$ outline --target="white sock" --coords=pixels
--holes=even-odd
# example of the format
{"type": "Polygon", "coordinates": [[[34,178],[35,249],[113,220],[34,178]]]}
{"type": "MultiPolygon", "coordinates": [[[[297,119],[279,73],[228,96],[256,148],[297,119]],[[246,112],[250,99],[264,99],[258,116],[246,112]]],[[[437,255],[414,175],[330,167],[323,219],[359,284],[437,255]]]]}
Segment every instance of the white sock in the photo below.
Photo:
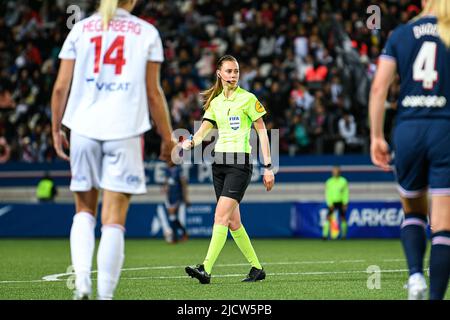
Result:
{"type": "Polygon", "coordinates": [[[109,300],[113,298],[114,291],[118,283],[124,259],[124,227],[120,225],[112,224],[110,225],[104,225],[102,228],[102,234],[97,255],[98,275],[98,300],[109,300]]]}
{"type": "Polygon", "coordinates": [[[72,265],[76,276],[75,283],[76,289],[82,294],[91,294],[91,282],[90,275],[95,244],[95,230],[96,220],[94,216],[87,212],[79,212],[74,216],[70,234],[70,242],[72,265]]]}

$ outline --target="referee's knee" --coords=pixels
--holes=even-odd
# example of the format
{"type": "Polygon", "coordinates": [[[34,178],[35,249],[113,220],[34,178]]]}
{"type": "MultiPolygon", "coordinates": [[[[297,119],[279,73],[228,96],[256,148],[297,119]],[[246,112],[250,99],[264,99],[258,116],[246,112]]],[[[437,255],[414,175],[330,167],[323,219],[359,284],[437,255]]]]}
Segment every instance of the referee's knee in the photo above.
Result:
{"type": "Polygon", "coordinates": [[[214,224],[217,224],[225,226],[229,227],[228,226],[230,221],[228,217],[221,216],[217,216],[216,214],[214,221],[214,224]]]}

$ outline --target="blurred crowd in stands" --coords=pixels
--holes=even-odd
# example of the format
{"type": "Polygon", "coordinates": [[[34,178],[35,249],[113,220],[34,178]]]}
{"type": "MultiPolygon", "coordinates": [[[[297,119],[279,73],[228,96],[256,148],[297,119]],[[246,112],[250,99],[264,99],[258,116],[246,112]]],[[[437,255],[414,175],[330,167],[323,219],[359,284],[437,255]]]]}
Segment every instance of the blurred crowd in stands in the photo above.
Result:
{"type": "MultiPolygon", "coordinates": [[[[202,118],[202,101],[200,93],[215,81],[215,61],[225,53],[234,55],[240,63],[240,86],[254,93],[268,110],[266,121],[268,129],[280,129],[280,153],[290,155],[367,153],[369,143],[367,109],[369,86],[359,86],[366,80],[370,82],[376,69],[377,59],[391,30],[401,23],[405,23],[420,12],[419,1],[402,0],[380,1],[356,0],[283,0],[279,1],[233,0],[145,1],[141,0],[133,13],[156,26],[160,31],[165,50],[165,61],[162,68],[162,86],[168,101],[175,128],[193,129],[193,122],[202,118]],[[373,12],[367,13],[367,8],[375,3],[381,10],[380,29],[369,29],[366,24],[373,12]],[[351,46],[345,46],[345,38],[351,46]],[[356,76],[356,70],[363,70],[356,76]]],[[[96,7],[95,1],[71,0],[3,0],[0,4],[0,161],[43,162],[56,161],[55,153],[52,147],[50,97],[59,62],[57,57],[69,29],[67,23],[74,11],[66,10],[70,4],[80,5],[82,18],[92,14],[96,7]]],[[[397,78],[386,103],[387,118],[385,131],[388,139],[395,116],[396,100],[399,89],[397,78]]],[[[159,150],[159,137],[152,131],[145,135],[146,159],[156,158],[159,150]]]]}

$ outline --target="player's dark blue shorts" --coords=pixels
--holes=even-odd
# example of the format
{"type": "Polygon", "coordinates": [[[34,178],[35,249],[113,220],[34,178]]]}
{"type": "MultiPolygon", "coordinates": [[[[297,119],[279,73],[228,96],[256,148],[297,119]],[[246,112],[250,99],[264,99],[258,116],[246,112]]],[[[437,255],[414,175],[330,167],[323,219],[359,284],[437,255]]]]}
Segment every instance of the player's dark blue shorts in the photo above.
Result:
{"type": "Polygon", "coordinates": [[[450,119],[424,119],[419,120],[404,120],[397,125],[394,132],[395,168],[397,180],[399,184],[398,188],[401,195],[407,198],[414,198],[420,196],[429,190],[432,195],[450,195],[450,119]]]}
{"type": "Polygon", "coordinates": [[[181,193],[177,192],[171,192],[169,190],[168,195],[167,195],[165,204],[167,208],[174,208],[178,207],[181,203],[183,199],[181,193]]]}

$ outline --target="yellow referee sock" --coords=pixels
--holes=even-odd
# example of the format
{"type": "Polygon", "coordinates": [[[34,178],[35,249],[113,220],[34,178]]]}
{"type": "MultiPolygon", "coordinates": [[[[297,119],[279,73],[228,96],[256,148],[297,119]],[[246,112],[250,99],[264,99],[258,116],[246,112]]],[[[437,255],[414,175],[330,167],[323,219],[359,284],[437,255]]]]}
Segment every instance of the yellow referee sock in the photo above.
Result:
{"type": "Polygon", "coordinates": [[[210,274],[213,266],[223,247],[226,241],[228,232],[228,227],[226,226],[215,224],[213,227],[212,237],[210,243],[206,257],[203,263],[206,273],[210,274]]]}
{"type": "Polygon", "coordinates": [[[232,236],[238,247],[248,261],[251,265],[251,266],[256,268],[258,269],[262,269],[262,267],[257,257],[248,235],[243,225],[240,225],[242,226],[238,229],[234,231],[230,231],[232,236]]]}

